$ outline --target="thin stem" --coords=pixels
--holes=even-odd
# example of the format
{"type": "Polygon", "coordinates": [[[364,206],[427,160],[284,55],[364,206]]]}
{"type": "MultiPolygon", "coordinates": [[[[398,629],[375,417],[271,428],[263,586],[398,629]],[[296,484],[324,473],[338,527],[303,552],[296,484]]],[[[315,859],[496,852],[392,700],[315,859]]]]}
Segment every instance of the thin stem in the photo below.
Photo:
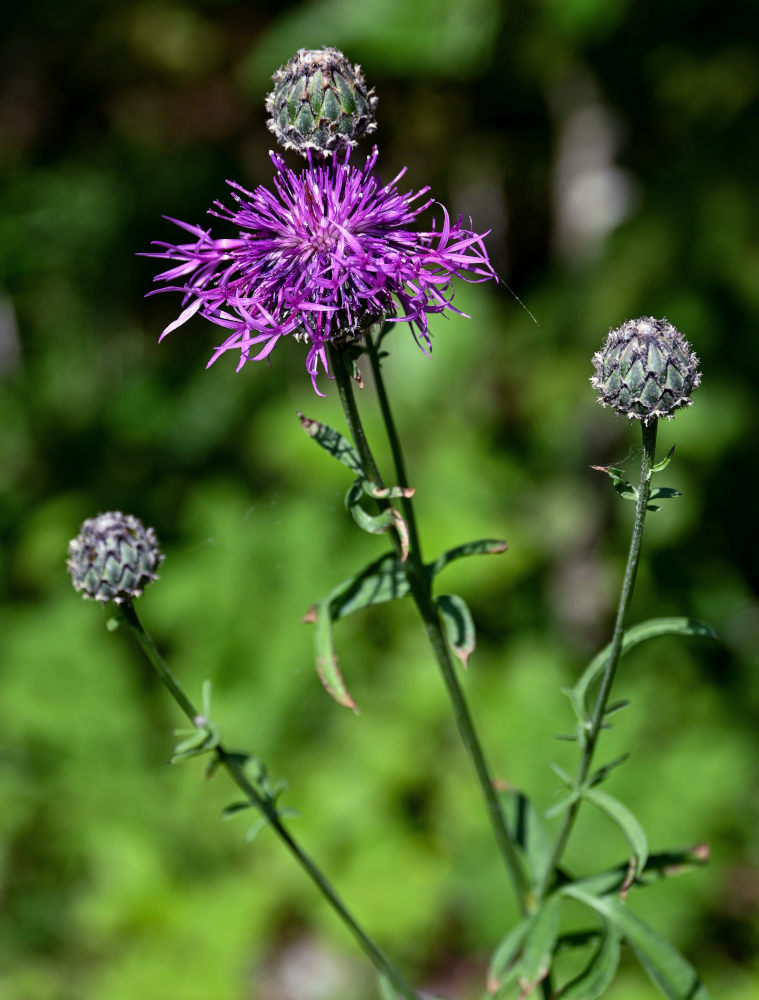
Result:
{"type": "MultiPolygon", "coordinates": [[[[412,597],[417,607],[449,696],[460,735],[471,761],[487,807],[497,844],[516,893],[520,910],[524,915],[530,906],[530,889],[522,864],[507,826],[490,771],[462,690],[457,679],[454,664],[436,605],[432,596],[430,579],[422,560],[413,504],[410,498],[404,498],[403,504],[411,545],[405,566],[412,597]]],[[[341,352],[333,349],[330,359],[351,433],[367,475],[377,482],[381,480],[361,423],[349,375],[341,352]]],[[[368,334],[366,343],[378,390],[379,398],[400,485],[408,486],[403,456],[384,387],[377,348],[368,334]]]]}
{"type": "MultiPolygon", "coordinates": [[[[651,481],[655,455],[658,422],[655,418],[650,421],[641,421],[642,435],[642,449],[640,478],[629,552],[621,589],[609,656],[601,680],[592,716],[586,734],[575,786],[580,789],[588,777],[597,743],[602,727],[607,704],[622,651],[626,624],[633,593],[640,557],[644,526],[651,488],[651,481]]],[[[541,898],[549,886],[550,880],[559,864],[568,840],[581,804],[579,796],[567,810],[539,891],[541,898]]]]}
{"type": "MultiPolygon", "coordinates": [[[[386,977],[406,1000],[420,1000],[419,996],[356,921],[320,869],[299,845],[283,824],[275,805],[269,798],[262,796],[246,775],[239,756],[231,753],[220,743],[214,750],[218,761],[251,804],[258,808],[301,867],[305,871],[352,934],[375,968],[386,977]]],[[[139,620],[132,604],[127,601],[120,605],[113,605],[114,615],[129,627],[150,663],[181,709],[194,725],[198,725],[200,714],[184,691],[139,620]]]]}

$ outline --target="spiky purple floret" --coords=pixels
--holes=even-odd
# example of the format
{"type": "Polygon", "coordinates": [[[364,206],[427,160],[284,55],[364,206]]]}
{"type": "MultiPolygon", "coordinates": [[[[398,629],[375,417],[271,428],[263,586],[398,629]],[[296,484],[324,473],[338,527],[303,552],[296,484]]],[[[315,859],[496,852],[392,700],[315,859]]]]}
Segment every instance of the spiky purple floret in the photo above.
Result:
{"type": "Polygon", "coordinates": [[[421,348],[430,347],[427,314],[459,311],[452,306],[454,276],[477,282],[496,277],[481,236],[464,227],[461,216],[452,224],[443,205],[443,228],[419,232],[412,228],[417,217],[434,203],[426,187],[414,193],[400,194],[396,187],[406,168],[383,187],[373,173],[378,154],[376,146],[362,169],[350,164],[350,151],[325,159],[308,157],[308,166],[296,174],[277,153],[270,154],[276,170],[273,191],[259,185],[252,193],[231,181],[233,209],[217,201],[209,213],[238,227],[238,237],[215,239],[202,227],[170,219],[193,236],[193,242],[178,244],[155,242],[164,250],[146,255],[178,262],[154,278],[166,285],[154,292],[177,291],[183,295],[183,311],[162,333],[161,338],[198,313],[231,333],[214,352],[208,364],[230,349],[240,351],[239,370],[246,361],[266,358],[283,335],[298,334],[308,342],[307,368],[315,387],[320,363],[329,375],[326,348],[327,342],[357,335],[375,320],[408,321],[421,348]]]}

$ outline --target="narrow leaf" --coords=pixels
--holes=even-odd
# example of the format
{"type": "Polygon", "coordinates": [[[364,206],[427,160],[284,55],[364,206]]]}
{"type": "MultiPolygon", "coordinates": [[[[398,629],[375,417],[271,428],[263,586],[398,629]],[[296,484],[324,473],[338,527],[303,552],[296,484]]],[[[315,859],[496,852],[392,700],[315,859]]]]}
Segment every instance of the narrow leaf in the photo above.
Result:
{"type": "Polygon", "coordinates": [[[695,971],[677,950],[660,936],[656,931],[634,914],[614,897],[605,896],[599,897],[590,895],[575,886],[567,886],[563,892],[606,917],[623,937],[650,978],[668,1000],[709,1000],[709,994],[695,971]]]}
{"type": "MultiPolygon", "coordinates": [[[[706,865],[709,855],[708,845],[699,844],[692,847],[649,855],[645,868],[638,876],[637,883],[647,885],[658,883],[666,878],[687,874],[696,867],[706,865]]],[[[621,890],[629,875],[629,864],[626,862],[604,872],[578,880],[574,884],[585,892],[592,895],[607,895],[621,890]]]]}
{"type": "Polygon", "coordinates": [[[555,774],[570,788],[574,787],[574,780],[568,773],[568,772],[555,762],[548,761],[548,765],[555,774]]]}
{"type": "Polygon", "coordinates": [[[560,912],[562,897],[560,893],[555,893],[544,900],[537,912],[533,917],[525,939],[517,969],[518,976],[523,996],[527,996],[546,976],[550,969],[558,933],[560,912]]]}
{"type": "Polygon", "coordinates": [[[541,816],[526,795],[519,791],[503,790],[500,795],[507,821],[507,825],[513,837],[524,853],[532,884],[536,886],[542,884],[548,864],[552,855],[552,840],[541,816]]]}
{"type": "Polygon", "coordinates": [[[356,480],[346,495],[345,504],[355,523],[364,531],[374,534],[381,534],[394,529],[399,537],[401,552],[401,560],[405,561],[409,548],[409,536],[407,524],[399,511],[392,507],[387,507],[377,515],[371,515],[363,507],[360,501],[364,494],[361,480],[356,480]]]}
{"type": "Polygon", "coordinates": [[[334,647],[331,612],[327,601],[322,601],[316,607],[315,630],[316,670],[325,689],[337,703],[355,711],[356,705],[348,691],[339,669],[337,656],[334,647]]]}
{"type": "Polygon", "coordinates": [[[378,977],[378,987],[381,1000],[399,1000],[398,995],[386,975],[380,974],[378,977]]]}
{"type": "Polygon", "coordinates": [[[682,495],[681,491],[673,488],[661,487],[657,487],[651,491],[649,499],[653,501],[654,500],[669,499],[678,497],[682,495]]]}
{"type": "Polygon", "coordinates": [[[617,467],[611,466],[597,466],[595,465],[590,467],[597,471],[603,472],[611,478],[613,486],[616,492],[625,499],[633,500],[637,500],[638,492],[636,488],[625,478],[623,470],[617,467]]]}
{"type": "Polygon", "coordinates": [[[654,473],[660,472],[668,467],[673,457],[675,449],[674,444],[670,449],[666,457],[651,467],[651,472],[654,473]]]}
{"type": "Polygon", "coordinates": [[[572,792],[571,794],[563,798],[556,803],[545,812],[545,817],[549,819],[553,818],[563,812],[576,802],[578,798],[578,792],[572,792]]]}
{"type": "Polygon", "coordinates": [[[426,567],[430,576],[437,575],[450,563],[458,559],[474,555],[497,554],[505,552],[508,547],[508,543],[502,540],[492,539],[483,539],[455,547],[445,552],[433,563],[426,567]]]}
{"type": "Polygon", "coordinates": [[[465,601],[460,596],[443,594],[435,598],[445,630],[446,636],[455,654],[461,661],[465,669],[468,667],[468,660],[476,645],[475,626],[469,609],[465,601]]]}
{"type": "Polygon", "coordinates": [[[597,788],[591,788],[584,791],[583,798],[597,806],[618,826],[629,843],[635,858],[635,871],[631,875],[630,881],[645,868],[648,857],[648,841],[644,830],[639,821],[625,805],[615,798],[597,788]]]}
{"type": "Polygon", "coordinates": [[[253,807],[251,802],[247,801],[238,801],[226,806],[222,811],[222,819],[228,819],[239,812],[253,807]]]}
{"type": "MultiPolygon", "coordinates": [[[[682,617],[651,619],[632,627],[625,633],[622,649],[622,656],[639,644],[649,639],[664,635],[678,635],[691,637],[715,639],[716,635],[712,629],[704,623],[694,619],[682,617]]],[[[587,719],[586,696],[590,686],[606,665],[611,647],[610,643],[593,659],[569,694],[573,706],[581,719],[587,719]]]]}
{"type": "Polygon", "coordinates": [[[527,917],[509,931],[499,944],[492,956],[488,972],[488,991],[494,994],[505,984],[505,978],[514,967],[521,948],[526,936],[533,918],[527,917]]]}
{"type": "Polygon", "coordinates": [[[588,781],[589,787],[594,787],[604,781],[614,769],[624,763],[629,757],[629,753],[625,753],[603,765],[596,770],[588,781]]]}
{"type": "Polygon", "coordinates": [[[358,453],[348,440],[338,432],[327,425],[315,420],[311,420],[298,411],[298,416],[303,430],[310,436],[325,450],[361,478],[365,478],[363,467],[358,453]]]}
{"type": "Polygon", "coordinates": [[[621,952],[621,939],[618,931],[610,927],[605,923],[605,929],[598,947],[592,955],[588,963],[578,976],[559,991],[558,996],[563,1000],[598,1000],[612,983],[619,964],[621,952]]]}

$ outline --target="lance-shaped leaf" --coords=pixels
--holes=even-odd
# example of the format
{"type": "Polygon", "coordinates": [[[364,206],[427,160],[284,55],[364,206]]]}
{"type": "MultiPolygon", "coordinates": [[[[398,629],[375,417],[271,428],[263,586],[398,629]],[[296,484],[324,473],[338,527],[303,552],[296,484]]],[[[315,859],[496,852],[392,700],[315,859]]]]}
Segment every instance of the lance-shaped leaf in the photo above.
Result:
{"type": "Polygon", "coordinates": [[[611,466],[597,466],[595,465],[590,467],[597,471],[603,472],[611,478],[614,489],[622,498],[630,500],[637,500],[638,494],[637,488],[632,485],[628,480],[624,478],[624,473],[622,469],[611,466]]]}
{"type": "Polygon", "coordinates": [[[682,495],[681,491],[673,488],[661,487],[657,487],[652,490],[649,497],[651,501],[655,500],[676,498],[682,495]]]}
{"type": "Polygon", "coordinates": [[[657,463],[652,466],[651,471],[653,473],[657,473],[666,469],[670,463],[673,457],[675,449],[675,445],[672,446],[665,457],[657,463]]]}
{"type": "Polygon", "coordinates": [[[597,948],[582,971],[559,991],[560,1000],[598,1000],[612,983],[619,964],[621,952],[621,937],[619,931],[604,921],[604,930],[597,948]]]}
{"type": "Polygon", "coordinates": [[[584,904],[606,918],[625,940],[650,978],[668,1000],[709,1000],[708,992],[695,971],[680,953],[654,930],[614,897],[590,895],[574,885],[563,888],[563,893],[584,904]]]}
{"type": "Polygon", "coordinates": [[[338,660],[334,645],[331,613],[328,599],[317,603],[312,610],[314,614],[313,620],[315,625],[315,649],[316,669],[319,677],[325,689],[338,704],[356,711],[357,707],[346,686],[339,668],[338,660]]]}
{"type": "MultiPolygon", "coordinates": [[[[716,634],[709,626],[698,620],[682,617],[651,619],[627,629],[623,640],[622,655],[646,640],[664,635],[677,635],[701,638],[716,639],[716,634]]],[[[610,643],[594,657],[574,687],[566,691],[571,701],[579,720],[583,722],[588,721],[586,698],[589,687],[605,668],[611,648],[610,643]]]]}
{"type": "Polygon", "coordinates": [[[319,444],[326,451],[362,479],[366,478],[365,473],[358,452],[344,436],[334,429],[323,423],[307,418],[298,410],[298,416],[303,430],[319,444]]]}
{"type": "Polygon", "coordinates": [[[630,870],[629,877],[630,882],[644,869],[648,858],[648,841],[644,830],[639,821],[625,805],[615,798],[597,788],[588,788],[583,791],[583,798],[597,806],[618,826],[630,845],[635,861],[634,870],[630,870]]]}
{"type": "Polygon", "coordinates": [[[388,505],[379,515],[371,515],[362,507],[361,502],[364,492],[362,481],[357,479],[353,484],[346,495],[345,504],[355,523],[364,531],[374,534],[381,534],[391,530],[396,530],[400,544],[402,561],[406,560],[409,550],[409,534],[406,522],[398,510],[388,505]]]}
{"type": "Polygon", "coordinates": [[[555,893],[544,900],[533,917],[525,937],[520,958],[517,965],[517,976],[521,991],[520,997],[528,997],[546,977],[550,970],[558,935],[560,911],[562,900],[561,894],[555,893]]]}
{"type": "Polygon", "coordinates": [[[468,660],[476,645],[475,626],[469,609],[465,601],[460,596],[443,594],[436,597],[435,601],[439,610],[447,638],[455,654],[461,661],[466,670],[468,664],[468,660]]]}
{"type": "Polygon", "coordinates": [[[450,563],[458,559],[474,555],[491,554],[499,554],[507,550],[509,544],[503,540],[493,539],[483,539],[461,545],[448,550],[436,559],[434,563],[428,564],[426,568],[431,578],[438,574],[450,563]]]}
{"type": "Polygon", "coordinates": [[[489,965],[487,987],[489,993],[495,994],[510,982],[516,974],[516,963],[533,918],[533,916],[525,918],[507,933],[497,947],[493,954],[489,965]]]}
{"type": "MultiPolygon", "coordinates": [[[[644,885],[654,884],[666,878],[675,877],[689,873],[696,867],[702,866],[709,861],[709,847],[705,844],[698,844],[687,848],[649,855],[645,868],[638,876],[637,884],[644,885]]],[[[621,890],[629,877],[629,863],[626,862],[598,874],[574,881],[574,885],[590,895],[598,896],[612,894],[621,890]]]]}
{"type": "Polygon", "coordinates": [[[305,614],[302,621],[316,625],[315,644],[316,668],[325,689],[340,704],[355,710],[356,706],[348,691],[340,671],[334,644],[332,623],[356,610],[403,597],[409,593],[409,585],[403,565],[394,553],[387,553],[366,567],[362,572],[338,585],[329,595],[318,602],[305,614]]]}
{"type": "Polygon", "coordinates": [[[542,885],[552,854],[552,841],[542,817],[525,794],[519,791],[507,789],[499,791],[506,818],[508,828],[516,842],[522,850],[526,860],[532,886],[542,885]]]}

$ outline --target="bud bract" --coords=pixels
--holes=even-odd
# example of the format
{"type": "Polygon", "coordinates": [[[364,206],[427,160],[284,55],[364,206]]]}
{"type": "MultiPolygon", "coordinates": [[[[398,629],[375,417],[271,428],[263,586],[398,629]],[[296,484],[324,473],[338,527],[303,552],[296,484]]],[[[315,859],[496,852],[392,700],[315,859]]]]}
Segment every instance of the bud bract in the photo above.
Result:
{"type": "Polygon", "coordinates": [[[142,522],[132,515],[113,510],[84,521],[78,536],[69,542],[67,566],[74,588],[90,599],[120,603],[133,597],[140,596],[147,585],[157,578],[156,571],[163,559],[154,530],[143,526],[142,522]]]}
{"type": "Polygon", "coordinates": [[[602,404],[613,407],[618,414],[642,420],[671,416],[677,409],[691,405],[690,393],[701,383],[697,357],[682,334],[665,319],[645,317],[628,321],[609,333],[602,349],[592,356],[595,374],[590,380],[602,404]]]}
{"type": "Polygon", "coordinates": [[[274,90],[266,97],[266,108],[272,117],[266,123],[282,146],[305,155],[308,149],[326,153],[354,146],[359,138],[376,130],[374,112],[377,102],[373,89],[367,89],[359,66],[351,64],[339,50],[329,47],[312,50],[302,49],[274,74],[274,90]]]}

